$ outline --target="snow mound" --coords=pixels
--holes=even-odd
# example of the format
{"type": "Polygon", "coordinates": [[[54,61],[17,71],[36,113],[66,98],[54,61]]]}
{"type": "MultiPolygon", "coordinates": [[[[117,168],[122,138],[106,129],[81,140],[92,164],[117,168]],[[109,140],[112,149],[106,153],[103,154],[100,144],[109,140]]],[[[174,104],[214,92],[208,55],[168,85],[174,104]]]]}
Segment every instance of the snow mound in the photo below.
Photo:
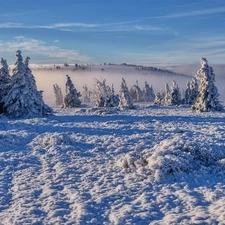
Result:
{"type": "Polygon", "coordinates": [[[96,115],[100,115],[104,116],[105,115],[118,114],[118,111],[119,109],[115,107],[110,108],[98,107],[99,108],[94,107],[93,108],[87,109],[87,113],[89,114],[96,115]]]}
{"type": "MultiPolygon", "coordinates": [[[[0,144],[1,148],[9,149],[9,148],[17,146],[17,147],[22,146],[26,143],[27,137],[28,139],[30,135],[25,131],[19,131],[15,130],[13,131],[9,134],[7,130],[9,128],[6,128],[6,131],[1,131],[0,134],[0,144]]],[[[1,149],[0,152],[2,151],[1,149]]],[[[6,125],[5,127],[7,127],[6,125]]]]}
{"type": "Polygon", "coordinates": [[[154,176],[156,180],[160,180],[164,178],[166,175],[170,175],[175,174],[182,172],[188,172],[191,170],[196,166],[197,166],[194,162],[194,155],[190,153],[193,152],[197,152],[198,147],[195,143],[189,142],[185,142],[184,140],[180,139],[177,137],[173,138],[175,139],[169,140],[165,140],[156,145],[148,152],[143,156],[147,162],[149,168],[154,176]]]}
{"type": "Polygon", "coordinates": [[[73,142],[70,137],[69,134],[65,133],[60,133],[54,132],[56,133],[45,133],[37,136],[30,144],[30,145],[35,146],[39,146],[41,145],[43,147],[55,146],[62,145],[72,145],[73,142]]]}
{"type": "Polygon", "coordinates": [[[132,168],[139,168],[147,165],[147,162],[142,158],[138,155],[134,153],[128,153],[124,155],[123,156],[118,158],[117,162],[117,166],[118,166],[125,169],[132,168]]]}
{"type": "Polygon", "coordinates": [[[219,165],[224,168],[225,166],[225,154],[220,147],[213,146],[213,148],[209,145],[205,143],[199,143],[195,140],[191,140],[178,135],[173,138],[164,140],[159,143],[149,150],[145,150],[139,155],[132,153],[128,153],[124,155],[117,160],[117,166],[121,167],[121,168],[134,170],[138,173],[143,173],[152,175],[155,179],[155,180],[159,181],[170,175],[176,175],[184,173],[188,173],[195,170],[199,170],[202,168],[212,167],[215,165],[219,165]]]}

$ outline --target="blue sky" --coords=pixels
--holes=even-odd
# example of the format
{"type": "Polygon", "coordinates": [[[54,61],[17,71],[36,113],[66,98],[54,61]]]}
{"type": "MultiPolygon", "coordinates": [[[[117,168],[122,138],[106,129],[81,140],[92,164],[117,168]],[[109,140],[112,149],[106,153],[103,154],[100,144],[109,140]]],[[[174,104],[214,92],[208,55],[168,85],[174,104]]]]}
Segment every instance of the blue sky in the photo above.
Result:
{"type": "Polygon", "coordinates": [[[117,63],[199,63],[199,58],[205,56],[211,63],[224,63],[225,55],[225,0],[197,0],[193,1],[181,0],[87,0],[8,0],[1,2],[0,13],[0,56],[7,59],[9,64],[14,63],[16,50],[20,48],[24,57],[27,55],[31,57],[31,63],[45,64],[54,63],[102,63],[106,62],[117,63]]]}

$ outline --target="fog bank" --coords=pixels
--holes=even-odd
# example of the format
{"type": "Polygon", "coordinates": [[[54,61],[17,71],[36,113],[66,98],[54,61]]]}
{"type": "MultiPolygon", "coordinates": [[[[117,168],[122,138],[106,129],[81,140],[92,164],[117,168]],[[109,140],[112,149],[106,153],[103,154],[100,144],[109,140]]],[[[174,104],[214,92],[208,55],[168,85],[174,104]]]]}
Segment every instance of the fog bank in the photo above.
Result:
{"type": "MultiPolygon", "coordinates": [[[[191,80],[194,75],[200,67],[199,65],[161,65],[159,68],[175,71],[177,74],[169,74],[165,72],[138,70],[135,68],[127,66],[106,66],[101,65],[96,66],[92,65],[85,68],[85,70],[75,70],[70,68],[52,69],[32,69],[34,75],[37,83],[38,89],[44,91],[44,99],[46,103],[52,106],[54,105],[54,101],[53,84],[58,84],[61,88],[64,95],[65,93],[65,89],[66,77],[67,73],[71,78],[73,82],[76,89],[82,93],[85,83],[90,91],[94,89],[94,79],[102,80],[106,78],[106,84],[109,86],[114,85],[115,91],[117,93],[119,93],[122,76],[126,81],[127,85],[130,89],[132,85],[136,84],[137,80],[141,90],[144,86],[144,82],[146,81],[153,86],[155,92],[159,91],[165,87],[165,83],[168,83],[170,87],[172,84],[172,80],[175,80],[179,86],[181,90],[186,88],[186,83],[191,80]],[[188,76],[178,75],[180,74],[178,73],[190,75],[188,76]]],[[[217,65],[214,69],[216,76],[216,84],[219,90],[221,100],[225,97],[225,89],[224,85],[225,79],[223,73],[225,65],[217,65]]]]}

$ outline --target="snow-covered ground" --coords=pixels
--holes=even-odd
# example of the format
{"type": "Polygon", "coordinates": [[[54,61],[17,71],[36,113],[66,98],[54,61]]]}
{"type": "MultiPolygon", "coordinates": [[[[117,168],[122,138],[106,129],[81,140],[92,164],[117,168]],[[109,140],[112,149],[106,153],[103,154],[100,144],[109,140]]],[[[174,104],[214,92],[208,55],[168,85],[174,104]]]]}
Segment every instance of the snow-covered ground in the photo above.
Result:
{"type": "Polygon", "coordinates": [[[108,109],[85,107],[77,109],[55,109],[54,115],[44,118],[10,120],[1,116],[0,125],[0,224],[8,225],[15,224],[64,224],[68,225],[77,224],[111,225],[116,224],[162,225],[169,224],[200,224],[221,225],[225,223],[225,112],[207,113],[192,113],[187,106],[177,107],[156,106],[145,104],[138,105],[136,110],[121,111],[117,109],[108,109]]]}

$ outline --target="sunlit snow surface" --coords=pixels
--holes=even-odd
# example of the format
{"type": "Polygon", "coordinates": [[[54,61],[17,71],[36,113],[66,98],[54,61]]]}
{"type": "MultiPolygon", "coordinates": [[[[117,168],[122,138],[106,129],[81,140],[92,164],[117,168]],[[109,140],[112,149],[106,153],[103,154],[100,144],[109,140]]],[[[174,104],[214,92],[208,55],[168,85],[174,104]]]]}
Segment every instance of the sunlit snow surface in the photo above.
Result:
{"type": "Polygon", "coordinates": [[[0,224],[83,224],[105,224],[109,225],[118,224],[163,224],[224,224],[225,216],[225,112],[205,113],[194,113],[189,111],[189,107],[162,107],[150,105],[138,105],[135,110],[123,111],[116,109],[95,109],[88,106],[78,109],[55,109],[54,115],[44,118],[9,120],[3,116],[0,120],[0,143],[1,149],[0,156],[0,224]]]}

